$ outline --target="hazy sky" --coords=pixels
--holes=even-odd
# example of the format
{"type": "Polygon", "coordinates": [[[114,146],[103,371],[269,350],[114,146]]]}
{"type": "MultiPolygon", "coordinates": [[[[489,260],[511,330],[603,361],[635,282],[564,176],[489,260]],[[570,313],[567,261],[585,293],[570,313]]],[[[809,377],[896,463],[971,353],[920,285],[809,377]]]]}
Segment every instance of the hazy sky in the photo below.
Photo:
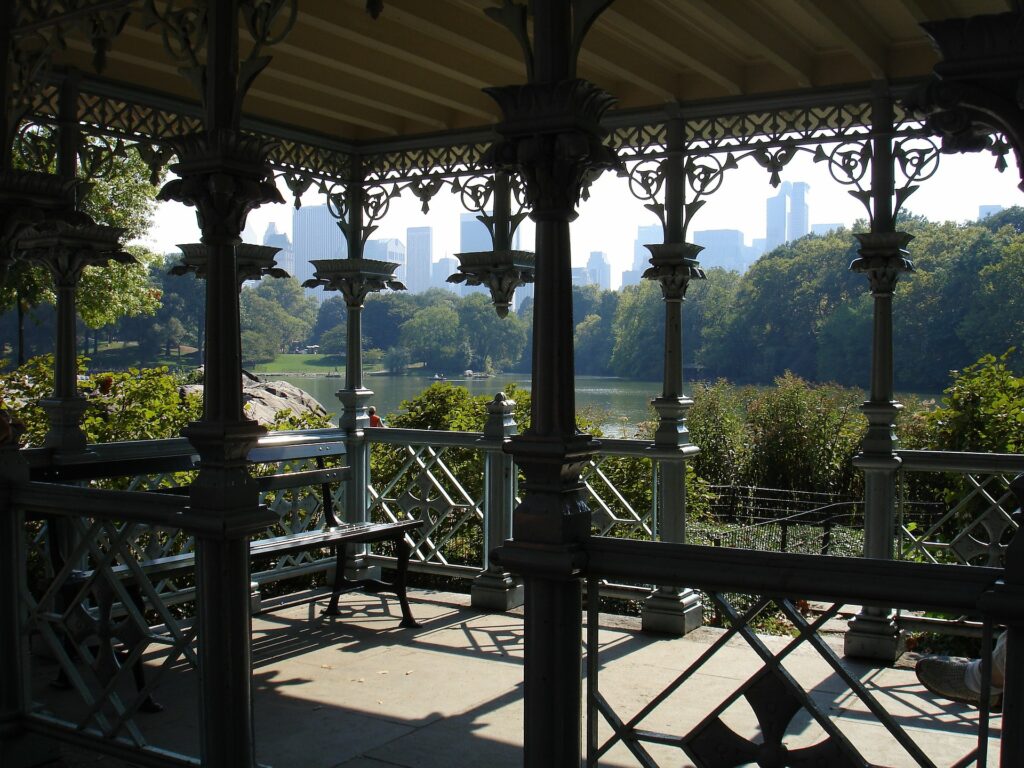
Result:
{"type": "MultiPolygon", "coordinates": [[[[911,196],[904,208],[933,220],[967,221],[977,218],[979,205],[1024,205],[1024,193],[1017,189],[1017,175],[1011,154],[1007,171],[998,174],[991,154],[942,156],[938,172],[911,196]]],[[[605,251],[612,265],[612,286],[618,286],[621,271],[632,268],[633,246],[639,224],[656,224],[658,219],[628,192],[626,180],[607,173],[592,187],[590,199],[580,205],[579,218],[572,225],[574,265],[584,266],[590,251],[605,251]]],[[[722,187],[697,214],[690,230],[738,229],[744,232],[747,243],[765,236],[765,200],[775,194],[766,172],[749,160],[727,175],[722,187]]],[[[459,251],[459,215],[463,212],[457,196],[444,190],[433,199],[429,214],[420,213],[420,203],[409,191],[396,200],[372,237],[406,239],[406,227],[433,226],[434,260],[459,251]]],[[[830,177],[823,164],[817,165],[802,153],[785,169],[783,180],[809,183],[809,223],[850,223],[866,216],[862,205],[830,177]]],[[[176,243],[197,242],[199,235],[193,212],[178,203],[159,204],[154,226],[145,242],[159,252],[174,251],[176,243]]],[[[260,243],[268,222],[275,222],[279,231],[291,234],[293,209],[290,203],[263,207],[249,214],[248,229],[260,243]]],[[[527,220],[522,236],[522,248],[532,250],[533,229],[527,220]]],[[[310,194],[302,202],[313,205],[323,203],[322,196],[310,194]]]]}

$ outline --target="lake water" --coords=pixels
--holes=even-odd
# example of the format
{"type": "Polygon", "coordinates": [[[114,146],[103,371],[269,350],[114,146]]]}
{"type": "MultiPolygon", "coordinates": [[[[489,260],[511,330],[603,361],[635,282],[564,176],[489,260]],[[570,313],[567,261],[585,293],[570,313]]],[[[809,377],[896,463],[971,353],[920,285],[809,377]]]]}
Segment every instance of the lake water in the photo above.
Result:
{"type": "MultiPolygon", "coordinates": [[[[576,401],[578,410],[593,408],[602,412],[602,431],[609,437],[634,437],[636,423],[652,418],[648,402],[660,393],[660,382],[635,381],[608,377],[593,377],[581,376],[576,378],[576,401]]],[[[428,377],[381,375],[369,375],[364,378],[364,385],[375,393],[371,402],[385,418],[400,411],[401,403],[414,397],[434,382],[428,377]]],[[[318,400],[335,418],[340,410],[340,405],[334,393],[343,386],[344,378],[310,377],[279,375],[261,375],[261,378],[286,381],[304,390],[318,400]]],[[[527,375],[505,374],[486,379],[446,379],[450,383],[465,387],[473,394],[492,396],[512,383],[525,390],[530,390],[530,379],[527,375]]]]}

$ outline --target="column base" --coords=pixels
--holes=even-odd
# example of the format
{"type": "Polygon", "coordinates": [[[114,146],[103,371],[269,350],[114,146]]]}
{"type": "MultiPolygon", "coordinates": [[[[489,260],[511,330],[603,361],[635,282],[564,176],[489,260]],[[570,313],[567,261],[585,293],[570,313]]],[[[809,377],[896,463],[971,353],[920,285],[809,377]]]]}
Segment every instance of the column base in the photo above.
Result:
{"type": "Polygon", "coordinates": [[[471,606],[480,610],[503,612],[522,606],[525,599],[525,586],[521,581],[508,573],[500,572],[489,572],[485,571],[475,578],[471,587],[471,606]]]}
{"type": "Polygon", "coordinates": [[[898,627],[889,613],[878,615],[869,614],[866,609],[847,623],[849,628],[844,639],[844,655],[848,657],[883,662],[889,665],[896,661],[905,650],[905,633],[898,627]]]}
{"type": "Polygon", "coordinates": [[[62,453],[80,453],[87,450],[88,442],[85,434],[81,427],[81,422],[88,403],[85,397],[78,396],[67,398],[49,398],[40,400],[39,404],[47,414],[50,426],[44,438],[44,447],[53,448],[62,453]]]}
{"type": "Polygon", "coordinates": [[[703,609],[698,593],[689,589],[680,591],[659,589],[646,599],[641,614],[641,629],[645,632],[668,634],[678,636],[684,636],[703,625],[703,609]]]}

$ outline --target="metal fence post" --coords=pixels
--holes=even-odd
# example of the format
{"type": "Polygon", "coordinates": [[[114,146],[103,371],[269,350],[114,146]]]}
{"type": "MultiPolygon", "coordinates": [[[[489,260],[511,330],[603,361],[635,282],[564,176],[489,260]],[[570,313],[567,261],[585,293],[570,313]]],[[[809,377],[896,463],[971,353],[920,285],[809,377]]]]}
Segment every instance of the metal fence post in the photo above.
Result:
{"type": "Polygon", "coordinates": [[[512,457],[504,451],[508,439],[518,431],[514,416],[515,401],[508,399],[504,393],[498,393],[487,405],[488,416],[484,428],[485,455],[484,460],[484,569],[474,580],[471,589],[471,604],[475,607],[487,610],[505,611],[524,604],[524,583],[491,559],[490,554],[512,536],[511,519],[514,502],[516,471],[512,457]]]}

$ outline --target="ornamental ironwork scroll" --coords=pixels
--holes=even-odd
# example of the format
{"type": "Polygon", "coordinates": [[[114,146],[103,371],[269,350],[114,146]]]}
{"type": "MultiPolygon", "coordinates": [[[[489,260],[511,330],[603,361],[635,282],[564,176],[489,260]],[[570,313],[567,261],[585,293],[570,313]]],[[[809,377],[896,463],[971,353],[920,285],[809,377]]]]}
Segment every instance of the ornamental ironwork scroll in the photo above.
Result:
{"type": "MultiPolygon", "coordinates": [[[[684,232],[706,199],[721,187],[726,173],[739,167],[744,160],[756,163],[767,173],[770,186],[778,187],[787,168],[798,156],[809,156],[816,162],[824,162],[834,181],[851,188],[849,193],[863,204],[870,217],[871,142],[874,136],[870,98],[841,103],[800,108],[778,108],[719,116],[686,116],[675,118],[682,122],[683,157],[685,182],[684,232]]],[[[670,154],[668,147],[669,121],[645,125],[616,127],[609,136],[609,144],[616,149],[623,167],[619,174],[627,178],[629,191],[665,223],[663,162],[670,154]]],[[[929,136],[925,125],[907,110],[897,107],[893,138],[897,182],[895,201],[897,211],[923,181],[935,174],[938,166],[939,146],[929,136]]]]}

